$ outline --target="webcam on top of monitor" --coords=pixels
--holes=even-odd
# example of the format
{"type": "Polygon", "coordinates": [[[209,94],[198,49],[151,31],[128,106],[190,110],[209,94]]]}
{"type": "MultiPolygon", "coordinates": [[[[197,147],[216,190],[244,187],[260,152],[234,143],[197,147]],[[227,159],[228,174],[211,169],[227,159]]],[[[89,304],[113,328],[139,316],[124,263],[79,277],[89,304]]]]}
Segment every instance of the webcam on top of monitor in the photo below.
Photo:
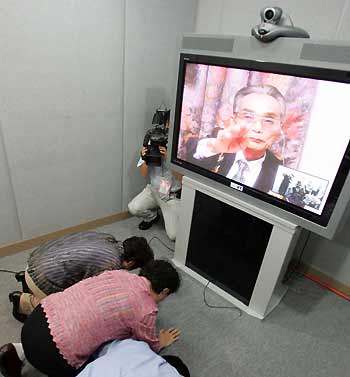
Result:
{"type": "Polygon", "coordinates": [[[279,37],[306,38],[310,37],[308,33],[304,30],[298,27],[295,27],[291,19],[288,15],[284,14],[282,9],[279,7],[265,7],[260,12],[261,20],[262,22],[254,27],[253,27],[251,31],[252,35],[262,42],[270,42],[274,40],[279,37]]]}

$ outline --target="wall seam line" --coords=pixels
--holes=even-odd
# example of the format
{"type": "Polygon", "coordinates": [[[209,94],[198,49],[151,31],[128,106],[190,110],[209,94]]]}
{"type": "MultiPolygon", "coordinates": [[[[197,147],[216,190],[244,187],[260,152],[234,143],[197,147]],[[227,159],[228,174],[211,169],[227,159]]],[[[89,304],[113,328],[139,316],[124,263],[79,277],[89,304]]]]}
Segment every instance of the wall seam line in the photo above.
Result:
{"type": "Polygon", "coordinates": [[[122,141],[121,150],[121,164],[122,168],[121,181],[121,190],[120,209],[122,210],[124,206],[125,179],[125,175],[126,171],[124,164],[125,158],[125,150],[124,146],[126,142],[125,137],[125,82],[126,48],[126,0],[122,0],[123,13],[123,19],[122,42],[122,53],[123,57],[122,62],[122,77],[121,79],[122,83],[122,87],[121,92],[122,90],[121,113],[121,121],[122,125],[121,130],[121,137],[122,141]]]}
{"type": "Polygon", "coordinates": [[[9,182],[10,187],[13,199],[14,209],[15,207],[15,213],[21,240],[22,240],[24,236],[21,224],[19,215],[19,211],[15,193],[14,186],[12,178],[11,170],[9,162],[8,157],[5,141],[2,125],[0,121],[0,142],[2,146],[4,152],[4,156],[5,164],[7,168],[7,171],[9,182]]]}
{"type": "Polygon", "coordinates": [[[338,38],[339,33],[342,26],[343,21],[345,16],[344,16],[348,7],[349,3],[349,0],[345,0],[344,3],[341,15],[340,16],[339,22],[334,35],[334,40],[337,40],[338,38]]]}

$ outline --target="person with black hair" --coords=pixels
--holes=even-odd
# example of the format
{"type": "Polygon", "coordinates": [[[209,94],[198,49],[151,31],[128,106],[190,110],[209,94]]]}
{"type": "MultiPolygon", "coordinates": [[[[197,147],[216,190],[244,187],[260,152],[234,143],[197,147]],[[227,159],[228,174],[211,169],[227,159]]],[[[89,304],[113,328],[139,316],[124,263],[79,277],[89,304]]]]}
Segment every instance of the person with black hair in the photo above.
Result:
{"type": "MultiPolygon", "coordinates": [[[[179,214],[182,183],[182,175],[170,169],[167,162],[167,146],[159,146],[160,162],[159,166],[152,164],[146,163],[145,158],[149,150],[149,146],[142,146],[137,166],[141,175],[149,180],[149,182],[144,189],[129,202],[128,209],[131,214],[142,219],[139,225],[139,229],[144,230],[150,229],[154,223],[158,222],[160,218],[159,209],[163,216],[166,234],[173,242],[176,238],[176,233],[179,214]]],[[[168,129],[170,124],[170,114],[169,110],[161,121],[165,128],[168,129]]]]}
{"type": "Polygon", "coordinates": [[[145,238],[133,236],[121,241],[116,240],[111,234],[93,231],[86,231],[68,235],[46,243],[34,250],[29,257],[27,269],[16,274],[16,279],[22,282],[23,291],[14,291],[9,294],[9,298],[13,305],[13,316],[22,323],[43,298],[53,293],[59,292],[86,278],[97,275],[106,270],[124,269],[129,270],[142,267],[154,258],[153,252],[145,238]]]}
{"type": "Polygon", "coordinates": [[[157,260],[148,263],[140,270],[139,275],[146,278],[151,284],[152,290],[158,294],[161,294],[165,289],[168,293],[172,293],[177,291],[180,285],[180,279],[178,274],[172,264],[165,260],[157,260]]]}
{"type": "Polygon", "coordinates": [[[103,346],[99,351],[96,359],[87,365],[77,377],[99,377],[103,375],[105,377],[123,377],[121,376],[136,377],[191,377],[187,367],[179,357],[171,355],[159,355],[152,351],[147,343],[130,339],[120,341],[116,340],[103,346]]]}
{"type": "Polygon", "coordinates": [[[78,375],[91,359],[94,352],[102,345],[112,340],[121,340],[130,338],[146,342],[154,352],[158,353],[162,349],[170,345],[180,337],[180,331],[175,328],[157,330],[156,321],[158,310],[158,304],[171,294],[177,291],[180,285],[180,278],[178,272],[170,262],[162,260],[153,260],[143,267],[138,275],[122,270],[105,271],[99,275],[85,279],[61,292],[49,295],[41,301],[24,323],[21,335],[22,344],[7,343],[0,348],[0,370],[5,377],[16,377],[21,375],[23,356],[28,360],[31,365],[43,373],[51,377],[72,377],[78,375]]]}

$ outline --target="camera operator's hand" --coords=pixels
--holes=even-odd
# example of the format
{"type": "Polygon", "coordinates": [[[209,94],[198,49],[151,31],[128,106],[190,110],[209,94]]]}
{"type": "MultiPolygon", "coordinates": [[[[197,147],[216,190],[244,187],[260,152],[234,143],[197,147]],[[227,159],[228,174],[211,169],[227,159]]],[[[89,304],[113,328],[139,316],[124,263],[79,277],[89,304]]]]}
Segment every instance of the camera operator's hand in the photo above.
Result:
{"type": "Polygon", "coordinates": [[[159,150],[162,158],[165,159],[167,158],[167,148],[163,146],[159,146],[159,150]]]}
{"type": "Polygon", "coordinates": [[[141,151],[140,152],[141,157],[143,158],[147,152],[148,148],[146,147],[142,147],[141,151]]]}
{"type": "MultiPolygon", "coordinates": [[[[139,167],[139,171],[142,176],[146,178],[148,175],[148,167],[147,162],[146,164],[144,160],[143,162],[139,167]]],[[[140,151],[140,155],[143,160],[144,158],[148,150],[148,148],[146,147],[142,147],[140,151]]]]}

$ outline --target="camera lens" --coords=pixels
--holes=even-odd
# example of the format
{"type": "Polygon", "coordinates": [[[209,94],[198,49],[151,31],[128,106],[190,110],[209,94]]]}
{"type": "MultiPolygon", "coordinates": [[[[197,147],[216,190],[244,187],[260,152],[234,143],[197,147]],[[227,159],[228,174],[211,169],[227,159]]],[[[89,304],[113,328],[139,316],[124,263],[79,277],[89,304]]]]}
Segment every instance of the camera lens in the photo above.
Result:
{"type": "Polygon", "coordinates": [[[270,20],[273,19],[274,15],[274,11],[271,9],[269,9],[265,11],[265,18],[266,20],[270,20]]]}

